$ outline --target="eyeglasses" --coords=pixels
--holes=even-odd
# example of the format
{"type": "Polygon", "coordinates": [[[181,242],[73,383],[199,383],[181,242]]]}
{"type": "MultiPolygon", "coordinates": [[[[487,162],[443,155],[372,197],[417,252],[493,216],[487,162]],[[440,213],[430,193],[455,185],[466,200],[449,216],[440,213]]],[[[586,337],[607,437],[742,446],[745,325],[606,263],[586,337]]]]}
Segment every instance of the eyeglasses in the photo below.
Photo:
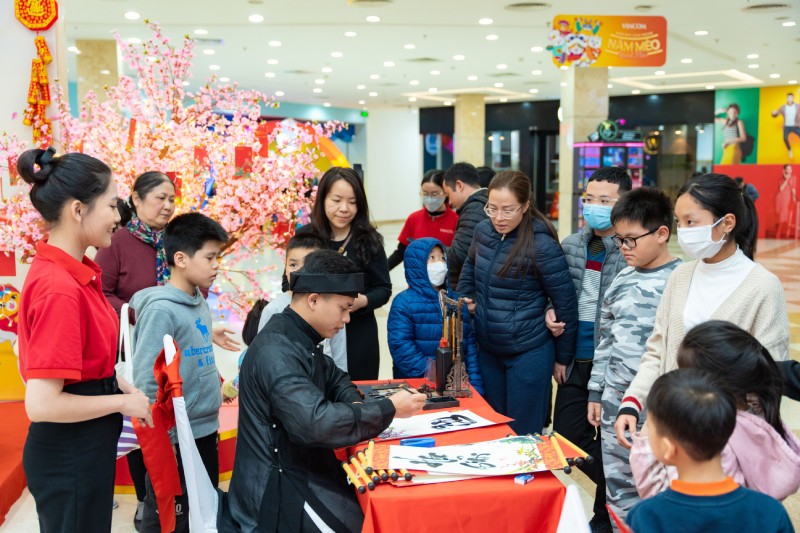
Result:
{"type": "Polygon", "coordinates": [[[624,238],[617,235],[612,236],[612,240],[617,247],[620,247],[624,244],[627,248],[632,249],[636,247],[638,240],[644,237],[655,233],[658,229],[658,228],[636,237],[628,237],[624,238]]]}
{"type": "Polygon", "coordinates": [[[508,208],[500,210],[495,207],[489,207],[487,204],[484,208],[484,211],[489,218],[508,219],[512,218],[515,214],[519,212],[523,205],[521,205],[514,209],[508,208]]]}
{"type": "Polygon", "coordinates": [[[443,193],[435,192],[434,193],[430,193],[420,192],[420,197],[424,198],[428,198],[437,199],[447,196],[443,193]]]}
{"type": "Polygon", "coordinates": [[[618,201],[618,199],[606,197],[605,196],[598,198],[593,197],[584,195],[580,197],[581,202],[585,205],[592,205],[611,206],[618,201]]]}

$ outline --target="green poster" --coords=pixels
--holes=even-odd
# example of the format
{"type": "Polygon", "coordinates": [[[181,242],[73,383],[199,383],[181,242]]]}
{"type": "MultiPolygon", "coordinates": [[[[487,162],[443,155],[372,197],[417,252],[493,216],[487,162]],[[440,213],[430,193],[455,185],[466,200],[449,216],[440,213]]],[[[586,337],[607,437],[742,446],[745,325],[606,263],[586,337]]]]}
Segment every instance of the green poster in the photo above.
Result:
{"type": "Polygon", "coordinates": [[[757,163],[757,141],[759,117],[759,88],[747,88],[744,89],[717,90],[715,94],[715,124],[714,147],[714,164],[721,165],[752,164],[757,163]]]}

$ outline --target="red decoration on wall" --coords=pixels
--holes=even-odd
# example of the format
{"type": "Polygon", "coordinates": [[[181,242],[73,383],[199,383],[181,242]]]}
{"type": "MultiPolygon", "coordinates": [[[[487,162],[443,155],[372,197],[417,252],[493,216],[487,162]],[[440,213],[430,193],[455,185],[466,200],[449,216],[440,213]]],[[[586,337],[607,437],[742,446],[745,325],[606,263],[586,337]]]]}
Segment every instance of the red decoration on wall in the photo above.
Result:
{"type": "Polygon", "coordinates": [[[56,0],[15,0],[15,17],[26,27],[34,31],[43,31],[49,29],[56,21],[58,17],[58,6],[56,0]]]}
{"type": "Polygon", "coordinates": [[[249,146],[235,146],[235,159],[236,177],[249,177],[252,172],[253,156],[253,148],[249,146]]]}

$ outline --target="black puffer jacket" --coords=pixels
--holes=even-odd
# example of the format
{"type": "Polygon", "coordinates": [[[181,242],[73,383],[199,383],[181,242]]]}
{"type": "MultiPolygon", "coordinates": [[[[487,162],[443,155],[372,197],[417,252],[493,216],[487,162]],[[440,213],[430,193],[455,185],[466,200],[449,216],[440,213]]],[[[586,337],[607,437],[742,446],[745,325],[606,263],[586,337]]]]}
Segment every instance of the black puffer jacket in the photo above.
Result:
{"type": "Polygon", "coordinates": [[[498,356],[514,356],[537,348],[553,337],[544,323],[544,312],[550,299],[557,315],[566,325],[564,333],[555,339],[556,362],[567,365],[574,359],[578,315],[577,298],[564,253],[543,222],[534,220],[534,258],[538,274],[532,268],[522,279],[515,276],[515,264],[503,278],[499,274],[517,238],[519,227],[505,236],[498,233],[488,219],[476,226],[473,243],[461,274],[459,293],[474,296],[476,301],[475,326],[477,342],[482,349],[498,356]]]}
{"type": "Polygon", "coordinates": [[[450,287],[457,287],[461,270],[466,259],[473,240],[474,230],[478,223],[488,218],[483,210],[488,200],[488,190],[484,188],[477,190],[471,195],[467,199],[457,211],[459,217],[453,240],[447,254],[449,265],[450,287]]]}

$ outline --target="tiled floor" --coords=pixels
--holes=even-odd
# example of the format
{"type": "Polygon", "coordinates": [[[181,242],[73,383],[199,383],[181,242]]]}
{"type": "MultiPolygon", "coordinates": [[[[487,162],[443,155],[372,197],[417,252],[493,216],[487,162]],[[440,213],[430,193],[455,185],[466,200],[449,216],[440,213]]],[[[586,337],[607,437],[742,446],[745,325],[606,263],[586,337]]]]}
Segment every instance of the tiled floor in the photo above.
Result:
{"type": "MultiPolygon", "coordinates": [[[[800,361],[800,242],[790,241],[767,240],[759,242],[758,261],[780,278],[785,290],[791,330],[791,357],[800,361]]],[[[5,523],[0,528],[0,533],[34,531],[38,529],[34,502],[27,489],[10,512],[5,523]]],[[[131,495],[118,495],[117,500],[120,506],[114,513],[113,533],[133,532],[132,519],[135,508],[135,497],[131,495]]],[[[386,339],[387,320],[390,303],[376,312],[379,327],[381,346],[381,378],[391,378],[391,358],[388,351],[386,339]]],[[[594,485],[579,471],[569,476],[559,473],[558,476],[564,483],[577,483],[588,514],[591,508],[594,485]]],[[[800,404],[787,399],[782,404],[782,415],[787,424],[800,436],[800,404]]],[[[236,372],[236,354],[228,352],[217,353],[221,373],[227,378],[236,372]]],[[[396,239],[402,227],[398,224],[386,224],[379,227],[386,240],[387,253],[391,253],[396,245],[396,239]]],[[[800,495],[795,495],[783,501],[796,528],[800,528],[800,495]]],[[[391,272],[394,295],[406,288],[402,266],[391,272]]],[[[681,255],[674,241],[670,246],[676,256],[681,255]]],[[[227,482],[222,487],[227,490],[227,482]]]]}

